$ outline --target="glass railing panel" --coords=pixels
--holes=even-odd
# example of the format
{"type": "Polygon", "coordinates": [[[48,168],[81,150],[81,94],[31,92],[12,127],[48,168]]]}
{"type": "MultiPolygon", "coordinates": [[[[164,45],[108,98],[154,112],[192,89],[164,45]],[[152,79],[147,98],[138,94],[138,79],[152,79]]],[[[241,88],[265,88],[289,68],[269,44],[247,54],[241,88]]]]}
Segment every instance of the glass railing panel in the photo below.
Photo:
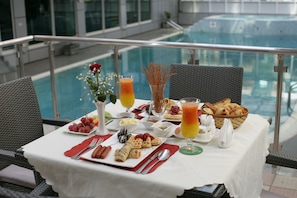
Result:
{"type": "Polygon", "coordinates": [[[19,69],[18,68],[18,64],[17,60],[16,55],[13,51],[10,56],[0,54],[0,83],[7,82],[18,78],[18,73],[19,69]]]}

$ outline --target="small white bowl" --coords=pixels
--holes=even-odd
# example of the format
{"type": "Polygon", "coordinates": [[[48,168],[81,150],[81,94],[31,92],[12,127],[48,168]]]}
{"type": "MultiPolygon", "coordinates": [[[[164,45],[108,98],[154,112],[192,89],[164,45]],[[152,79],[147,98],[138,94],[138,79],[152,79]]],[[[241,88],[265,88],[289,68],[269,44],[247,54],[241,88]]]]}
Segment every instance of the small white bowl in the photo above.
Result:
{"type": "Polygon", "coordinates": [[[152,130],[152,125],[157,122],[160,121],[160,118],[156,116],[151,116],[149,117],[145,117],[140,120],[140,121],[146,128],[150,130],[151,128],[152,130]]]}
{"type": "Polygon", "coordinates": [[[173,124],[169,122],[165,122],[159,121],[152,125],[152,127],[156,135],[160,137],[169,137],[173,135],[173,131],[172,133],[173,128],[173,124]]]}
{"type": "Polygon", "coordinates": [[[117,118],[135,118],[135,114],[130,112],[122,112],[117,114],[117,118]]]}
{"type": "Polygon", "coordinates": [[[119,112],[116,116],[116,118],[117,118],[119,119],[115,119],[113,120],[114,124],[118,124],[119,126],[119,124],[121,120],[121,119],[130,118],[135,118],[135,114],[131,112],[121,112],[120,114],[119,112]]]}
{"type": "Polygon", "coordinates": [[[125,118],[121,120],[120,120],[119,124],[121,128],[126,128],[129,133],[130,131],[130,133],[135,131],[139,123],[139,120],[134,118],[125,118]]]}

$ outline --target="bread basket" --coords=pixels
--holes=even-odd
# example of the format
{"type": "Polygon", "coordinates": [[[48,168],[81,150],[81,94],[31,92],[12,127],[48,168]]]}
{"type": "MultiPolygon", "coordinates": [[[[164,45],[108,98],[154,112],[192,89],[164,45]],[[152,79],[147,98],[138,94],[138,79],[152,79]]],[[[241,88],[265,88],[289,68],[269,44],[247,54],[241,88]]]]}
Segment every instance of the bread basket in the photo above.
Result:
{"type": "Polygon", "coordinates": [[[246,119],[248,115],[249,112],[247,108],[243,107],[242,107],[244,110],[244,114],[238,115],[218,115],[208,114],[202,111],[203,114],[212,115],[215,121],[215,126],[220,129],[223,125],[224,121],[224,118],[227,118],[231,120],[234,129],[238,128],[246,119]]]}

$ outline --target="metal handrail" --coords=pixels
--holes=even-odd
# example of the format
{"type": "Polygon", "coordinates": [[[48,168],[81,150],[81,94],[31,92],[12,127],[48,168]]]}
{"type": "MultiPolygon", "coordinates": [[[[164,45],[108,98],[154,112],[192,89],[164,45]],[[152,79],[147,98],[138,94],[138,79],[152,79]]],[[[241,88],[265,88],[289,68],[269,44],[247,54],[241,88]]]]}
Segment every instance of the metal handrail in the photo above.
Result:
{"type": "MultiPolygon", "coordinates": [[[[278,65],[274,66],[274,71],[278,73],[277,86],[277,94],[276,107],[274,140],[273,149],[277,151],[279,150],[279,137],[280,119],[282,84],[283,73],[286,72],[287,68],[284,64],[284,55],[297,55],[297,49],[287,48],[263,47],[249,46],[227,45],[210,44],[190,43],[173,42],[155,41],[132,40],[120,39],[89,38],[85,37],[77,37],[55,36],[34,35],[21,38],[14,39],[6,41],[0,42],[0,47],[2,47],[19,44],[18,45],[31,41],[43,41],[47,44],[49,48],[50,70],[51,74],[52,90],[52,94],[54,109],[54,117],[58,116],[57,106],[56,101],[56,96],[54,80],[54,71],[55,65],[54,60],[53,45],[52,47],[53,42],[91,42],[94,44],[102,44],[114,46],[114,66],[115,72],[119,72],[118,65],[118,46],[141,46],[152,47],[175,48],[179,48],[188,49],[191,51],[198,49],[209,50],[218,50],[227,51],[260,53],[273,54],[277,55],[278,61],[278,65]]],[[[22,68],[23,65],[22,60],[22,56],[19,56],[19,64],[22,68]]],[[[21,53],[21,49],[19,46],[17,49],[18,53],[21,53]]],[[[196,56],[191,56],[192,60],[196,56]]],[[[195,59],[190,61],[194,63],[195,59]]]]}

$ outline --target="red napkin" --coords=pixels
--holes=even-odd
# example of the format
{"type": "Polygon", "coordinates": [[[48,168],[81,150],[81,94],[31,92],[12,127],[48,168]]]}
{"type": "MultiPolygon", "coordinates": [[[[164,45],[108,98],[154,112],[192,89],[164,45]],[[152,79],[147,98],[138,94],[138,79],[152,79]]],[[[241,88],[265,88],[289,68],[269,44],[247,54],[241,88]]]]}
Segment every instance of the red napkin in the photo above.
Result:
{"type": "Polygon", "coordinates": [[[132,110],[132,111],[135,115],[136,119],[142,119],[143,117],[139,115],[141,113],[145,110],[148,104],[143,104],[132,110]]]}
{"type": "Polygon", "coordinates": [[[64,152],[64,156],[65,154],[67,157],[71,157],[73,156],[81,150],[89,145],[92,140],[92,139],[97,138],[103,138],[105,140],[112,136],[112,134],[108,134],[103,136],[96,135],[84,140],[84,141],[68,150],[64,152]]]}
{"type": "MultiPolygon", "coordinates": [[[[158,152],[164,149],[169,149],[170,151],[170,157],[165,161],[161,161],[156,164],[148,173],[152,173],[154,171],[161,165],[169,159],[179,148],[179,147],[180,146],[171,144],[164,143],[153,152],[149,155],[136,166],[136,167],[128,169],[129,170],[131,171],[135,171],[139,168],[153,155],[157,152],[158,152]]],[[[147,165],[146,168],[148,167],[158,159],[155,159],[147,165]]]]}

